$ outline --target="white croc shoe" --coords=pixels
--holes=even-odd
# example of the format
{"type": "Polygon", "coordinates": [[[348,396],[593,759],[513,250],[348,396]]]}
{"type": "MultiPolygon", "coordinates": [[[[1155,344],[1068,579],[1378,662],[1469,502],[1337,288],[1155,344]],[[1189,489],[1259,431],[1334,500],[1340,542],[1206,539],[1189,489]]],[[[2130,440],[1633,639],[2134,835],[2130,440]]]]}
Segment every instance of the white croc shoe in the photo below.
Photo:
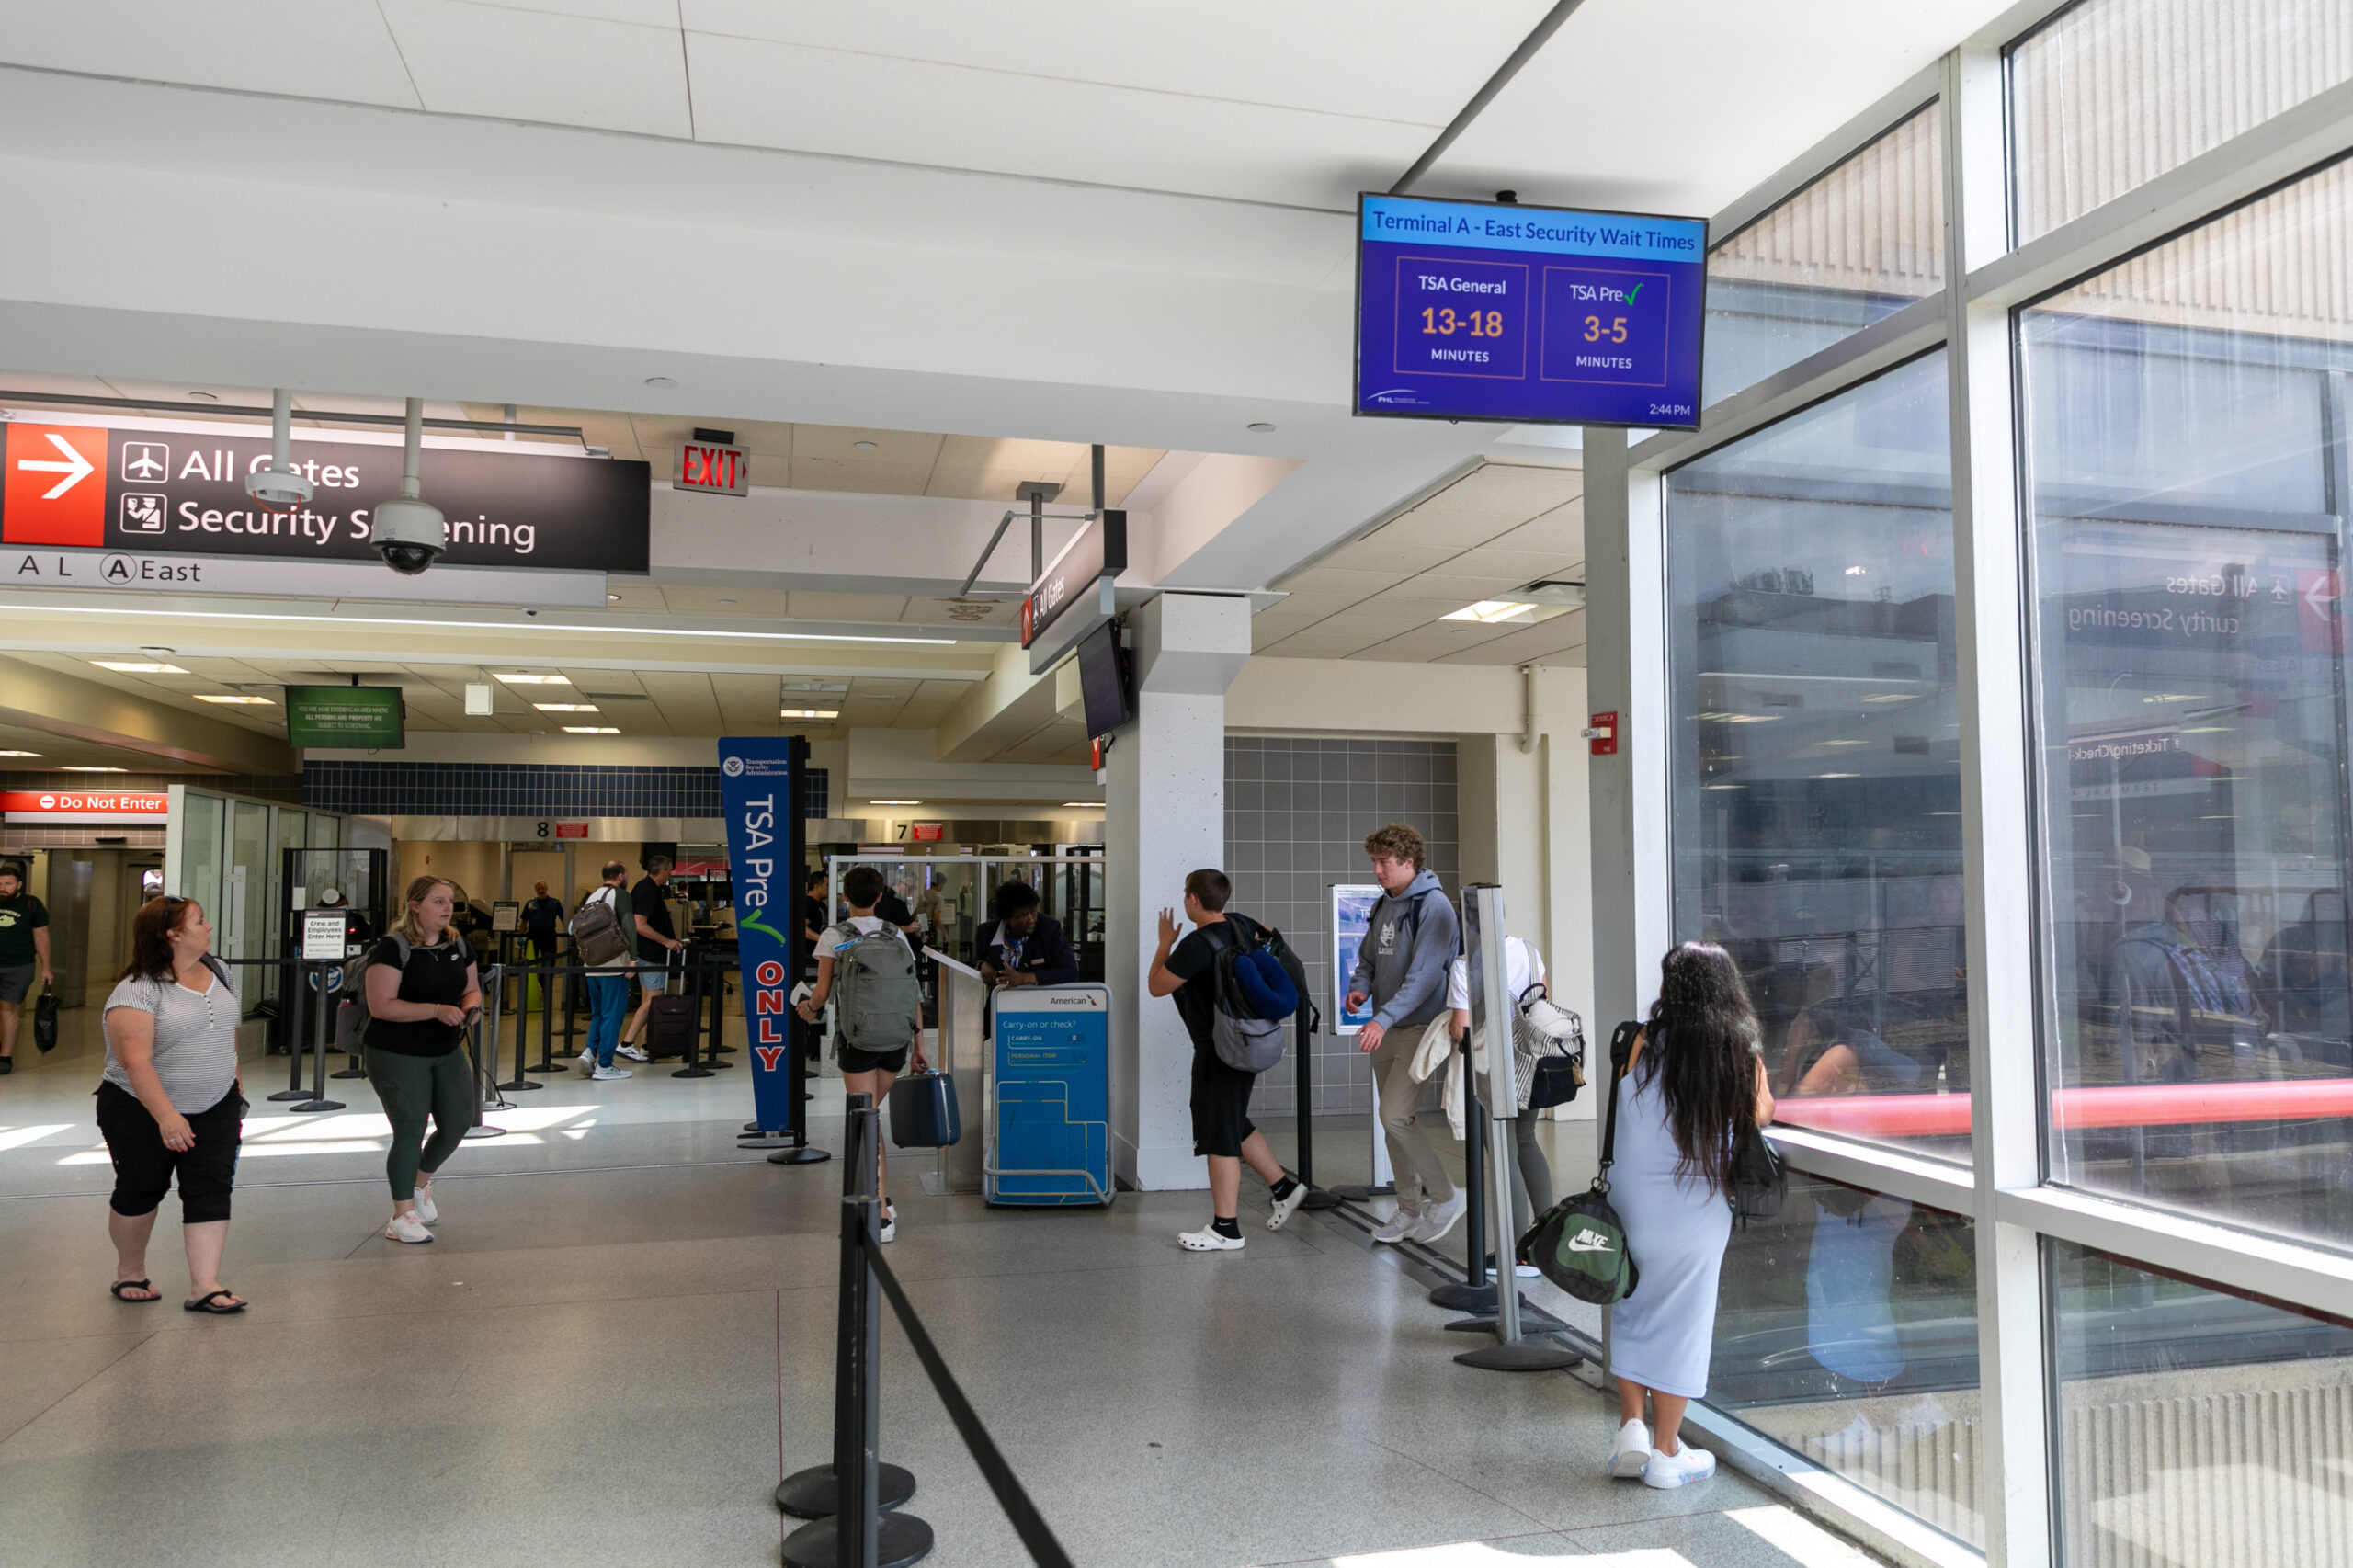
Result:
{"type": "Polygon", "coordinates": [[[1677,1453],[1669,1456],[1653,1448],[1643,1472],[1644,1484],[1655,1489],[1671,1489],[1706,1480],[1715,1473],[1717,1460],[1712,1453],[1681,1442],[1677,1453]]]}
{"type": "Polygon", "coordinates": [[[434,1235],[418,1221],[415,1211],[396,1215],[388,1224],[383,1233],[386,1239],[406,1244],[422,1244],[434,1242],[434,1235]]]}
{"type": "Polygon", "coordinates": [[[1240,1250],[1246,1244],[1242,1237],[1227,1237],[1215,1231],[1213,1227],[1206,1226],[1198,1231],[1181,1233],[1178,1237],[1179,1244],[1186,1249],[1199,1252],[1240,1250]]]}
{"type": "Polygon", "coordinates": [[[1298,1210],[1309,1195],[1310,1189],[1304,1181],[1295,1183],[1293,1190],[1288,1198],[1271,1199],[1272,1210],[1266,1227],[1270,1231],[1280,1230],[1298,1210]]]}
{"type": "Polygon", "coordinates": [[[1617,1432],[1611,1453],[1606,1464],[1607,1472],[1613,1478],[1632,1479],[1642,1477],[1650,1458],[1652,1437],[1645,1423],[1638,1417],[1627,1420],[1617,1432]]]}

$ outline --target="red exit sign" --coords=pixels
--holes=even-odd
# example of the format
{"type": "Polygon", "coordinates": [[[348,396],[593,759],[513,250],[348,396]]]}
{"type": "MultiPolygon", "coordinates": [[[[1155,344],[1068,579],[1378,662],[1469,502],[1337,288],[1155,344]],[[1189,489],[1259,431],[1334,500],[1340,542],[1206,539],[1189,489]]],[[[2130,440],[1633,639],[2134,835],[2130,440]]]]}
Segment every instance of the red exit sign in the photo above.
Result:
{"type": "Polygon", "coordinates": [[[747,494],[749,487],[749,453],[743,446],[708,440],[688,440],[679,442],[673,488],[688,491],[739,496],[747,494]]]}

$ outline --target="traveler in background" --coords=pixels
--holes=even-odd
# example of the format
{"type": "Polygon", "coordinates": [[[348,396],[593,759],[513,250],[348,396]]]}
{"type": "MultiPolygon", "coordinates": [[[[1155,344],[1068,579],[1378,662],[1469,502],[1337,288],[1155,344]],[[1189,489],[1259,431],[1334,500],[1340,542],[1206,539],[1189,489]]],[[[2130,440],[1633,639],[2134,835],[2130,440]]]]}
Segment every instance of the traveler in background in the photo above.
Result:
{"type": "MultiPolygon", "coordinates": [[[[590,1001],[590,1020],[586,1044],[576,1062],[583,1075],[597,1081],[612,1081],[631,1077],[631,1071],[614,1066],[626,1006],[629,975],[636,969],[633,940],[620,956],[595,967],[585,978],[590,1001]]],[[[582,908],[593,903],[611,908],[617,928],[629,939],[634,928],[632,895],[626,887],[626,865],[612,860],[602,867],[602,883],[582,900],[582,908]]],[[[631,1048],[632,1059],[645,1060],[644,1054],[631,1048]]]]}
{"type": "Polygon", "coordinates": [[[524,904],[520,912],[532,961],[536,965],[552,962],[559,932],[564,921],[564,911],[561,902],[549,894],[547,882],[540,881],[534,882],[534,897],[524,904]]]}
{"type": "Polygon", "coordinates": [[[1000,887],[994,901],[998,919],[982,926],[976,935],[975,951],[980,955],[979,972],[991,987],[1074,983],[1080,978],[1076,958],[1059,922],[1040,913],[1040,900],[1038,892],[1024,881],[1008,881],[1000,887]]]}
{"type": "Polygon", "coordinates": [[[116,1174],[108,1228],[118,1256],[112,1294],[120,1301],[145,1302],[161,1299],[146,1276],[145,1255],[160,1203],[177,1175],[190,1292],[184,1310],[216,1314],[240,1312],[247,1303],[221,1285],[218,1271],[225,1245],[244,1103],[239,1091],[236,1032],[243,1011],[226,968],[209,957],[212,929],[199,903],[176,897],[158,897],[140,906],[131,924],[133,951],[104,1008],[107,1060],[96,1110],[116,1174]]]}
{"type": "Polygon", "coordinates": [[[905,895],[914,889],[912,880],[903,873],[891,881],[876,904],[876,916],[901,932],[918,955],[923,946],[921,926],[905,895]]]}
{"type": "MultiPolygon", "coordinates": [[[[1527,1232],[1533,1215],[1546,1212],[1553,1204],[1553,1188],[1548,1162],[1536,1138],[1541,1110],[1518,1109],[1513,1119],[1515,1155],[1511,1195],[1514,1238],[1527,1232]]],[[[1506,986],[1512,1007],[1532,987],[1550,996],[1542,957],[1518,937],[1506,937],[1506,986]]],[[[1452,1032],[1459,1040],[1472,1026],[1467,958],[1457,957],[1449,966],[1447,1000],[1452,1032]]],[[[1528,1265],[1516,1266],[1520,1277],[1534,1277],[1540,1272],[1528,1265]]],[[[1482,1077],[1474,1086],[1474,1095],[1484,1085],[1482,1077]]],[[[1499,1250],[1509,1238],[1496,1238],[1499,1250]]],[[[1510,1039],[1508,1020],[1505,1038],[1510,1039]]]]}
{"type": "MultiPolygon", "coordinates": [[[[920,991],[907,938],[874,913],[885,889],[881,872],[862,864],[845,874],[842,892],[849,915],[823,933],[817,952],[818,975],[812,994],[797,1006],[803,1021],[812,1023],[835,993],[837,980],[852,963],[859,966],[858,996],[847,996],[835,1029],[845,1094],[868,1094],[878,1111],[912,1052],[917,1073],[928,1069],[923,1048],[920,991]],[[862,1037],[863,1020],[871,1015],[897,1020],[887,1028],[891,1039],[862,1037]],[[899,951],[858,955],[852,950],[878,937],[899,951]],[[896,1042],[896,1028],[912,1026],[904,1043],[896,1042]],[[870,985],[884,988],[869,996],[861,988],[870,985]]],[[[895,1240],[895,1213],[887,1198],[887,1165],[877,1139],[877,1194],[881,1203],[881,1241],[895,1240]]]]}
{"type": "Polygon", "coordinates": [[[1358,1049],[1371,1055],[1379,1110],[1397,1193],[1396,1215],[1370,1234],[1375,1243],[1438,1242],[1461,1220],[1466,1205],[1427,1134],[1415,1124],[1424,1085],[1412,1075],[1413,1060],[1427,1025],[1444,1009],[1447,970],[1459,950],[1457,916],[1436,875],[1427,869],[1424,838],[1410,825],[1390,823],[1363,841],[1384,897],[1372,907],[1347,1001],[1351,1012],[1371,1004],[1375,1016],[1358,1034],[1358,1049]]]}
{"type": "Polygon", "coordinates": [[[406,890],[398,933],[376,943],[364,971],[369,1022],[363,1038],[367,1074],[392,1127],[387,1165],[393,1211],[385,1238],[412,1244],[434,1240],[426,1226],[438,1221],[432,1177],[461,1142],[478,1107],[472,1068],[461,1045],[467,1022],[481,1010],[482,994],[476,963],[463,937],[451,927],[455,889],[447,880],[428,875],[415,879],[406,890]],[[428,1114],[434,1126],[429,1142],[425,1133],[428,1114]]]}
{"type": "Polygon", "coordinates": [[[830,922],[828,911],[829,877],[827,871],[818,870],[809,874],[804,884],[802,937],[812,954],[830,922]]]}
{"type": "Polygon", "coordinates": [[[1678,1431],[1688,1401],[1704,1396],[1709,1380],[1721,1263],[1731,1233],[1733,1161],[1743,1141],[1771,1121],[1774,1104],[1762,1058],[1760,1027],[1737,967],[1723,948],[1686,941],[1664,957],[1659,994],[1633,1047],[1620,1090],[1610,1199],[1624,1225],[1628,1256],[1640,1274],[1640,1287],[1612,1309],[1610,1371],[1618,1379],[1622,1422],[1608,1462],[1608,1473],[1665,1489],[1705,1479],[1715,1471],[1714,1455],[1681,1443],[1678,1431]]]}
{"type": "Polygon", "coordinates": [[[13,1072],[13,1053],[19,1030],[24,1004],[36,983],[45,986],[53,982],[48,914],[41,901],[26,891],[22,866],[15,862],[0,863],[0,1076],[13,1072]]]}
{"type": "Polygon", "coordinates": [[[1306,1187],[1288,1176],[1246,1114],[1256,1074],[1233,1068],[1216,1054],[1213,1040],[1216,988],[1215,963],[1220,950],[1256,936],[1255,923],[1225,912],[1232,882],[1220,869],[1205,869],[1189,873],[1183,887],[1184,916],[1195,927],[1179,940],[1177,915],[1164,907],[1159,916],[1159,943],[1147,974],[1152,997],[1172,997],[1193,1041],[1190,1105],[1196,1154],[1207,1160],[1213,1210],[1211,1224],[1199,1231],[1179,1233],[1180,1246],[1196,1251],[1238,1250],[1245,1244],[1237,1224],[1241,1165],[1245,1163],[1268,1185],[1274,1201],[1267,1229],[1281,1229],[1306,1197],[1306,1187]]]}
{"type": "Polygon", "coordinates": [[[670,966],[686,947],[676,934],[665,890],[672,874],[672,859],[657,854],[644,860],[646,874],[630,892],[632,918],[625,927],[631,931],[641,963],[636,972],[642,993],[640,1007],[621,1034],[619,1053],[634,1061],[651,1061],[651,1056],[641,1046],[654,997],[667,989],[670,966]]]}

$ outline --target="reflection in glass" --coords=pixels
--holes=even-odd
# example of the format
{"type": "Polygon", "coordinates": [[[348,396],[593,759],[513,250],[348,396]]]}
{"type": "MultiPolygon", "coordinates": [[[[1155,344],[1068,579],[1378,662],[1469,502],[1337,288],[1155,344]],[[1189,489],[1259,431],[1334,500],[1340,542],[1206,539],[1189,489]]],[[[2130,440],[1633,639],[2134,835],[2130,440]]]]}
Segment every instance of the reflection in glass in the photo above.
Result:
{"type": "Polygon", "coordinates": [[[2338,83],[2353,78],[2353,15],[2335,0],[2086,0],[2065,7],[2014,46],[2009,56],[2017,240],[2022,244],[2124,194],[2338,83]]]}
{"type": "Polygon", "coordinates": [[[2342,620],[2348,375],[2353,375],[2353,180],[2342,165],[2300,181],[2021,312],[2041,752],[2043,876],[2052,1015],[2045,1038],[2052,1178],[2338,1244],[2353,1244],[2353,1017],[2347,964],[2347,690],[2342,620]]]}
{"type": "Polygon", "coordinates": [[[2333,1568],[2353,1559],[2353,1324],[2230,1293],[2099,1252],[2052,1240],[2046,1244],[2059,1407],[2060,1523],[2067,1568],[2141,1568],[2145,1565],[2196,1564],[2198,1568],[2333,1568]]]}
{"type": "Polygon", "coordinates": [[[1735,1230],[1722,1271],[1710,1398],[1749,1426],[1956,1537],[1978,1545],[1984,1540],[1978,1454],[1979,1410],[1973,1223],[1968,1218],[1792,1171],[1788,1199],[1779,1216],[1735,1230]]]}
{"type": "Polygon", "coordinates": [[[1667,508],[1677,936],[1722,942],[1741,963],[1765,1029],[1765,1053],[1785,1120],[1966,1156],[1969,1119],[1955,641],[1945,361],[1940,352],[1915,361],[1669,475],[1667,508]]]}
{"type": "Polygon", "coordinates": [[[1710,403],[1722,400],[1942,287],[1940,117],[1932,103],[1710,250],[1702,396],[1710,403]]]}

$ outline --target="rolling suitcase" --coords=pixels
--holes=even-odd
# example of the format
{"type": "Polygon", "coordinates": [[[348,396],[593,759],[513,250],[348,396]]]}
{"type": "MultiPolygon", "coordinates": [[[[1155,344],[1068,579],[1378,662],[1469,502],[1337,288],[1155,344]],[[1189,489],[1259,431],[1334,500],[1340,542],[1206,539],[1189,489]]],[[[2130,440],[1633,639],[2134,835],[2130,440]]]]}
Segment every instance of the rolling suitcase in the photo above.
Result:
{"type": "Polygon", "coordinates": [[[961,1121],[953,1079],[944,1073],[933,1072],[902,1077],[892,1086],[887,1099],[893,1143],[902,1148],[938,1148],[955,1144],[961,1137],[961,1121]]]}
{"type": "Polygon", "coordinates": [[[688,1055],[695,1035],[698,1019],[698,1006],[695,998],[665,992],[654,996],[648,1012],[644,1045],[650,1056],[656,1060],[688,1055]]]}

